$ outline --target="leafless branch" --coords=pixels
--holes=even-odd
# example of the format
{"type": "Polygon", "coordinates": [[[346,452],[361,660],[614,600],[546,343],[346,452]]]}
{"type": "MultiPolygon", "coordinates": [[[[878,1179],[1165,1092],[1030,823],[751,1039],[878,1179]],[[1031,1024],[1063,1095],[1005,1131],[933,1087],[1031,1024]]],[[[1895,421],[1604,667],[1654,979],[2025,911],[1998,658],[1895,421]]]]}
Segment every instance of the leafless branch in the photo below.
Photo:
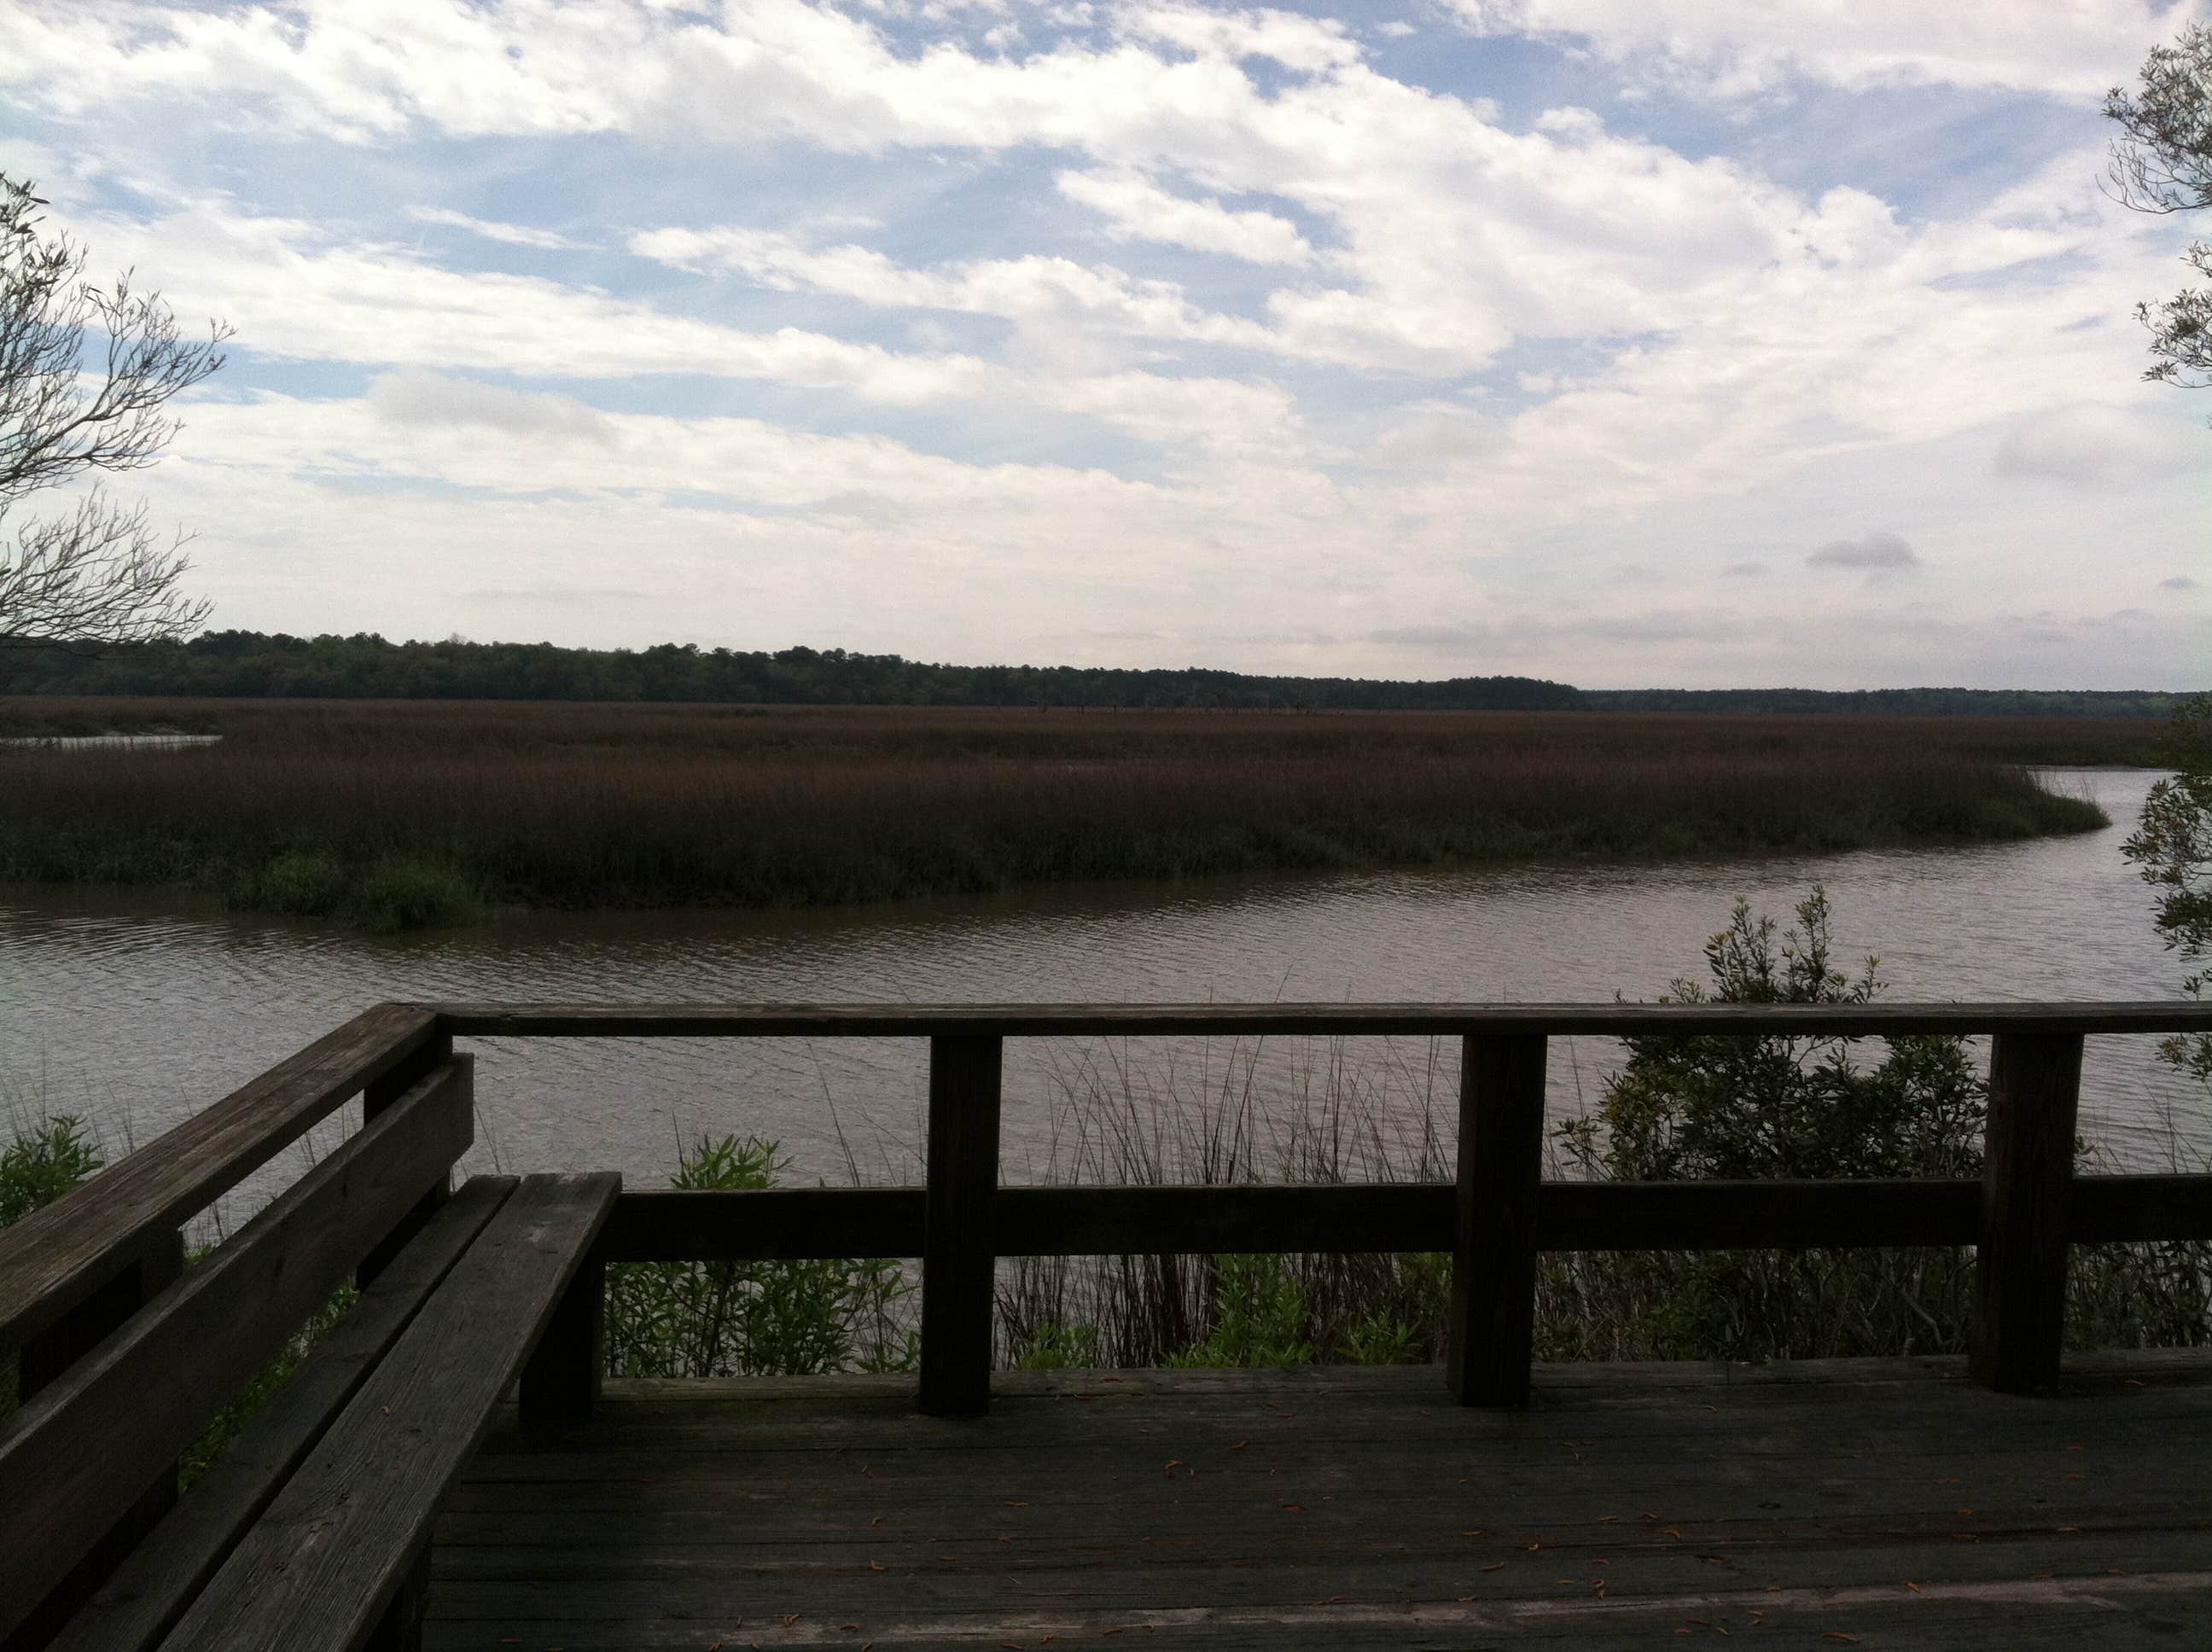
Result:
{"type": "MultiPolygon", "coordinates": [[[[179,428],[167,404],[220,368],[227,328],[212,323],[206,340],[186,340],[159,295],[137,289],[128,271],[104,289],[86,280],[87,252],[64,234],[41,234],[33,186],[0,174],[0,520],[27,495],[93,475],[136,470],[153,463],[179,428]]],[[[12,544],[0,539],[0,647],[37,643],[81,647],[179,635],[201,623],[208,604],[182,597],[176,587],[189,564],[179,552],[181,538],[162,548],[146,522],[144,507],[118,507],[95,488],[61,516],[23,521],[12,544]]]]}

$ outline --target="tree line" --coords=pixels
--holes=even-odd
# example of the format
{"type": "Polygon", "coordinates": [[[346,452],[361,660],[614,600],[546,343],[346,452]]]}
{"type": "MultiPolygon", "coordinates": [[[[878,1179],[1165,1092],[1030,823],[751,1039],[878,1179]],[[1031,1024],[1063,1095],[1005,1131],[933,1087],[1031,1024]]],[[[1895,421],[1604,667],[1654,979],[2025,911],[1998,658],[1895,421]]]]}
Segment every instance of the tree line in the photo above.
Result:
{"type": "Polygon", "coordinates": [[[59,650],[0,650],[0,695],[455,700],[1284,711],[1555,710],[1797,714],[2161,716],[2172,714],[2179,696],[2147,690],[2115,693],[1929,688],[1838,692],[1811,689],[1589,690],[1539,678],[1498,674],[1425,681],[1260,675],[1193,667],[1176,670],[930,663],[890,655],[796,646],[769,653],[665,644],[638,650],[562,647],[550,643],[390,641],[376,634],[307,636],[222,629],[184,641],[121,645],[93,656],[59,650]]]}

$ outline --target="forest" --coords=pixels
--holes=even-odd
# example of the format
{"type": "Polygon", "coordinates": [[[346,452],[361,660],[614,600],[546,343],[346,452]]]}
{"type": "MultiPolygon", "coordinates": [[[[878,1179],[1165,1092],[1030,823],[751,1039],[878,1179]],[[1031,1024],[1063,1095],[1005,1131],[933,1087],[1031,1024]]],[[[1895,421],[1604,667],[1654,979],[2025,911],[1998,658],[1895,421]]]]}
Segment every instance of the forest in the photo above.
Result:
{"type": "Polygon", "coordinates": [[[1806,689],[1583,689],[1553,681],[1510,675],[1468,676],[1429,681],[1257,675],[1195,667],[1173,670],[927,663],[890,655],[796,646],[769,653],[664,644],[639,650],[569,648],[546,643],[392,641],[371,633],[313,637],[222,629],[181,641],[129,645],[88,655],[58,649],[0,647],[0,695],[181,696],[228,698],[553,701],[623,702],[1282,711],[1535,711],[2145,717],[2171,716],[2180,697],[2171,693],[1922,688],[1847,691],[1806,689]]]}

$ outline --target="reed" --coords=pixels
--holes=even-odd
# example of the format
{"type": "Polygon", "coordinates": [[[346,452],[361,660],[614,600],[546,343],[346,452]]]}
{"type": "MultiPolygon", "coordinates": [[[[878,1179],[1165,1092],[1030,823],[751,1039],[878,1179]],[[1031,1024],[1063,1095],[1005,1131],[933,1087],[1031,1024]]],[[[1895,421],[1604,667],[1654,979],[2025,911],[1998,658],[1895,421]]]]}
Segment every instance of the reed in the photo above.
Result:
{"type": "Polygon", "coordinates": [[[2019,837],[2105,824],[2093,804],[2044,790],[2027,767],[2052,751],[2131,750],[2140,729],[2039,720],[1461,714],[1239,714],[389,702],[0,702],[0,726],[61,728],[77,715],[222,733],[212,747],[108,753],[18,746],[0,749],[0,880],[178,884],[222,891],[243,908],[349,914],[374,927],[456,920],[483,902],[547,907],[809,906],[973,893],[1074,879],[1151,879],[1550,857],[1814,852],[2019,837]]]}

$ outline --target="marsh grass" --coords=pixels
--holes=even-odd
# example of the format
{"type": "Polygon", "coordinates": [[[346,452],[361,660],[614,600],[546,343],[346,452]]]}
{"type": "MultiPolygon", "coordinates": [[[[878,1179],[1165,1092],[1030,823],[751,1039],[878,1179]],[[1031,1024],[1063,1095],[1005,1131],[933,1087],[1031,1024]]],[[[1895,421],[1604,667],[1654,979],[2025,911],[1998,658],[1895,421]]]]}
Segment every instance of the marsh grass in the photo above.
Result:
{"type": "MultiPolygon", "coordinates": [[[[246,908],[343,916],[373,928],[462,921],[482,905],[794,907],[977,893],[1026,884],[1580,856],[1630,857],[1835,850],[2021,837],[2104,825],[2094,804],[2044,790],[2029,768],[2055,750],[2132,751],[2141,731],[2066,720],[1717,717],[1547,714],[1338,714],[1310,716],[392,702],[147,702],[143,714],[225,737],[201,749],[112,752],[0,748],[0,880],[178,884],[218,890],[246,908]]],[[[0,719],[67,715],[70,702],[0,703],[0,719]]],[[[101,715],[127,714],[131,702],[100,702],[101,715]]]]}

